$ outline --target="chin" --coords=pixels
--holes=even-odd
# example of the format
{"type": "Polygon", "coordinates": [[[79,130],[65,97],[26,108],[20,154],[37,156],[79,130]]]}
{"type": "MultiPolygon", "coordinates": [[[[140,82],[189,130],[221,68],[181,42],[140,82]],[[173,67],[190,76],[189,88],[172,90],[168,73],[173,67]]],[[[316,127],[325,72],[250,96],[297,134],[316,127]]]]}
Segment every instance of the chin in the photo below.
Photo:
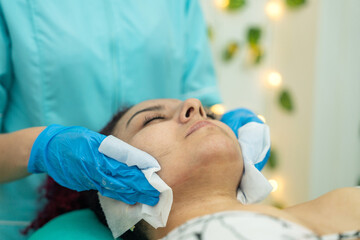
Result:
{"type": "Polygon", "coordinates": [[[203,164],[210,163],[210,162],[219,160],[221,161],[228,160],[232,161],[234,160],[238,161],[241,157],[241,151],[240,146],[238,142],[232,138],[226,135],[218,133],[210,133],[212,134],[207,134],[205,138],[201,139],[195,146],[196,153],[195,154],[196,158],[203,164]]]}
{"type": "Polygon", "coordinates": [[[178,161],[174,161],[174,159],[169,159],[165,161],[168,165],[164,165],[162,170],[158,174],[170,187],[179,189],[180,186],[187,186],[186,183],[193,183],[199,179],[203,179],[210,174],[212,180],[214,172],[223,174],[224,172],[228,173],[235,178],[240,171],[239,170],[242,166],[242,158],[240,146],[238,142],[225,134],[213,131],[204,134],[200,134],[193,138],[185,148],[181,147],[181,151],[173,151],[172,153],[177,156],[178,161]]]}

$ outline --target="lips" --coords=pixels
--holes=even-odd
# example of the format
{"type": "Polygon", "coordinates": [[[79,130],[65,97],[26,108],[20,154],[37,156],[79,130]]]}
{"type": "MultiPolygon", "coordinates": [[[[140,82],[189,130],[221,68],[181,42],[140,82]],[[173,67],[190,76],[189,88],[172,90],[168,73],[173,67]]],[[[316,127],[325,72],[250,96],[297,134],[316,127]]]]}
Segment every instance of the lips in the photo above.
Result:
{"type": "Polygon", "coordinates": [[[208,121],[199,121],[192,126],[190,128],[187,133],[185,137],[189,136],[191,134],[201,128],[209,125],[213,125],[214,127],[214,124],[208,121]]]}

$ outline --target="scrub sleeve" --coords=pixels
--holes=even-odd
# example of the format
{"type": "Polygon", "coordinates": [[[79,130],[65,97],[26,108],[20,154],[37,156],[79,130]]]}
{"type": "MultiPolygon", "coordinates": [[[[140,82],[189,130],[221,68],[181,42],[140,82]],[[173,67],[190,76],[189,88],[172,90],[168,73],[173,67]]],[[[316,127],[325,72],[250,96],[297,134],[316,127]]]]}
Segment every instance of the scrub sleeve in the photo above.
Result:
{"type": "MultiPolygon", "coordinates": [[[[43,173],[36,176],[34,175],[18,181],[0,185],[0,239],[21,239],[19,231],[27,226],[29,222],[28,219],[28,215],[34,215],[39,210],[39,206],[36,202],[36,190],[46,177],[43,173]],[[20,205],[18,199],[22,200],[20,205]],[[14,211],[16,208],[16,214],[14,211]]],[[[3,121],[9,97],[9,89],[11,88],[13,77],[10,55],[11,45],[8,30],[4,21],[4,17],[2,9],[0,4],[0,133],[4,132],[3,125],[4,127],[3,121]]]]}

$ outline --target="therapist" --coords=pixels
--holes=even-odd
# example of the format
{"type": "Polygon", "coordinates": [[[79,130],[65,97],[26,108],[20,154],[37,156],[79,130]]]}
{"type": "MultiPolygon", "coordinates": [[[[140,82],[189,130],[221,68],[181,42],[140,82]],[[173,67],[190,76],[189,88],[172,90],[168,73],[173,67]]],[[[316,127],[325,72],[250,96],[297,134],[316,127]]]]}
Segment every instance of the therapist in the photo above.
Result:
{"type": "Polygon", "coordinates": [[[209,106],[220,102],[220,98],[207,41],[206,29],[198,1],[194,0],[121,1],[99,0],[68,0],[56,1],[0,0],[0,183],[0,239],[22,239],[19,233],[33,218],[40,205],[37,201],[37,188],[41,185],[44,175],[31,173],[47,173],[64,186],[78,191],[96,189],[111,197],[130,203],[139,202],[154,205],[158,200],[158,192],[150,186],[138,168],[129,168],[99,153],[97,149],[104,136],[96,133],[121,106],[134,104],[151,98],[174,98],[185,99],[191,97],[199,98],[205,105],[209,106]]]}

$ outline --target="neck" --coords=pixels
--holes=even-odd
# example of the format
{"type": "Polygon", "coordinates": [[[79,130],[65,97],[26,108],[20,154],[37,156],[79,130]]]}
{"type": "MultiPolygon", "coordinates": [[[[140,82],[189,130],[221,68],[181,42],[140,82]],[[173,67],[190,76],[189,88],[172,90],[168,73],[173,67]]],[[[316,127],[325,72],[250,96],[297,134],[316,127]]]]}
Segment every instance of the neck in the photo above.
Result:
{"type": "Polygon", "coordinates": [[[162,238],[167,235],[170,231],[183,224],[188,220],[205,215],[237,208],[242,205],[236,198],[237,189],[242,175],[242,161],[239,161],[239,157],[232,156],[225,158],[222,154],[218,160],[212,154],[212,158],[205,158],[201,165],[194,168],[186,173],[186,178],[180,178],[174,183],[170,185],[173,191],[173,203],[166,226],[163,228],[153,229],[150,225],[147,229],[147,234],[150,239],[157,239],[162,238]]]}
{"type": "Polygon", "coordinates": [[[149,228],[148,234],[150,237],[150,239],[158,239],[163,237],[167,235],[170,231],[183,224],[187,221],[194,218],[209,214],[232,209],[236,206],[242,205],[236,198],[233,193],[229,193],[224,191],[217,191],[211,190],[205,193],[191,194],[186,196],[182,195],[181,197],[174,198],[172,208],[168,220],[166,227],[157,229],[149,228]]]}

